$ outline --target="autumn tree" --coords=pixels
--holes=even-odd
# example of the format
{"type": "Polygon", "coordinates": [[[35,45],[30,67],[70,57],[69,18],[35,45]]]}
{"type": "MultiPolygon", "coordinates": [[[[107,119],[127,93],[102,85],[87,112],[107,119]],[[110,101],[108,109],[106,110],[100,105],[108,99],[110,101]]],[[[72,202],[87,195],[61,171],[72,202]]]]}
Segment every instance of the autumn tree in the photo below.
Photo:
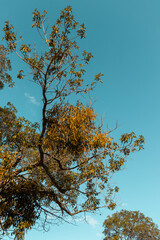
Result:
{"type": "Polygon", "coordinates": [[[108,217],[104,222],[104,229],[105,227],[104,233],[105,237],[104,240],[154,240],[159,240],[160,238],[160,230],[159,230],[157,225],[153,223],[152,219],[144,216],[144,214],[139,212],[140,211],[133,211],[121,210],[120,212],[116,213],[115,212],[112,216],[108,216],[108,217]]]}
{"type": "Polygon", "coordinates": [[[2,84],[14,85],[8,71],[11,67],[8,55],[13,54],[26,64],[26,69],[19,68],[16,77],[25,82],[25,76],[31,73],[31,81],[39,86],[42,96],[42,125],[30,122],[23,117],[17,117],[16,108],[10,103],[6,106],[0,108],[0,223],[0,230],[2,234],[11,234],[17,239],[23,239],[25,230],[30,229],[41,219],[43,228],[51,217],[54,222],[65,220],[67,216],[72,216],[84,212],[93,212],[102,207],[115,208],[113,197],[118,188],[117,186],[110,186],[109,181],[112,174],[120,170],[126,161],[128,155],[143,148],[144,140],[142,136],[136,137],[134,133],[123,134],[117,143],[110,135],[110,130],[104,130],[103,126],[98,124],[97,115],[92,107],[87,106],[80,101],[80,96],[94,89],[97,83],[101,82],[101,73],[97,74],[92,82],[87,82],[84,76],[86,67],[93,55],[86,51],[80,51],[76,40],[85,38],[85,26],[77,22],[73,16],[71,7],[67,7],[61,13],[55,24],[49,28],[46,24],[46,10],[41,14],[36,8],[33,14],[33,28],[37,29],[39,36],[44,41],[43,50],[24,43],[22,37],[18,37],[14,32],[14,28],[7,20],[3,29],[5,43],[0,48],[0,75],[2,84]],[[78,99],[76,103],[71,100],[71,96],[78,99]]]}

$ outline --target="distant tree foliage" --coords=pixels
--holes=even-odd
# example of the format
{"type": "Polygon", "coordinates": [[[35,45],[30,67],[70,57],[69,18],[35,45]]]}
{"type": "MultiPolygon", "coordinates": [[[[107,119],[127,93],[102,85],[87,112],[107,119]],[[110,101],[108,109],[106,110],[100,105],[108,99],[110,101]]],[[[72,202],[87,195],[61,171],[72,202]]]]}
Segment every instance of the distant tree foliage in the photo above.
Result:
{"type": "Polygon", "coordinates": [[[121,211],[110,216],[104,221],[104,229],[105,227],[104,233],[105,237],[104,240],[159,240],[160,238],[160,230],[159,230],[157,225],[153,223],[152,219],[144,216],[144,214],[139,212],[140,211],[133,211],[121,210],[121,211]]]}
{"type": "Polygon", "coordinates": [[[37,29],[40,36],[40,42],[43,38],[43,49],[36,49],[29,44],[21,43],[22,37],[17,37],[14,31],[14,27],[7,20],[3,29],[5,45],[0,47],[0,75],[2,84],[8,83],[11,87],[13,83],[11,76],[7,73],[11,68],[8,54],[14,53],[28,66],[24,69],[20,68],[17,74],[17,78],[25,80],[25,76],[28,75],[27,68],[30,74],[32,82],[38,84],[42,95],[42,125],[30,122],[23,117],[17,117],[17,112],[15,107],[10,103],[6,106],[0,108],[0,222],[0,230],[3,235],[12,234],[16,240],[23,239],[25,230],[30,229],[39,221],[41,221],[43,228],[51,219],[55,222],[65,220],[67,216],[73,216],[79,213],[86,212],[93,212],[102,207],[115,208],[115,203],[113,200],[114,193],[118,191],[118,186],[111,187],[109,183],[110,176],[121,169],[130,153],[143,149],[144,140],[143,136],[136,137],[134,133],[123,134],[117,143],[110,135],[110,130],[104,131],[102,125],[98,125],[97,115],[92,107],[84,105],[80,100],[80,96],[94,89],[97,83],[101,82],[101,73],[97,74],[92,82],[84,81],[85,67],[93,56],[86,51],[80,52],[77,42],[77,38],[83,39],[85,36],[85,28],[84,24],[79,24],[73,16],[71,7],[67,7],[61,13],[55,24],[48,28],[46,24],[46,11],[41,14],[36,8],[33,14],[33,22],[32,27],[37,29]],[[78,100],[75,104],[71,102],[71,96],[78,100]]]}

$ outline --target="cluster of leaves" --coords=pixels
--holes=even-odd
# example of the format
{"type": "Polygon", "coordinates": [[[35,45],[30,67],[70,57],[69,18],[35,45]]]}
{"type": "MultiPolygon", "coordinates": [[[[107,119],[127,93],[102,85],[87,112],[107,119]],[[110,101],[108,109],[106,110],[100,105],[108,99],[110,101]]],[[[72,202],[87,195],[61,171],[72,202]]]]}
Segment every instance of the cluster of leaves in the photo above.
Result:
{"type": "MultiPolygon", "coordinates": [[[[37,29],[45,44],[44,49],[39,55],[37,49],[34,53],[30,45],[24,44],[19,45],[13,26],[7,21],[3,30],[7,46],[7,53],[15,52],[20,59],[27,64],[32,74],[32,81],[39,84],[43,98],[42,119],[42,125],[39,129],[38,124],[33,124],[23,118],[16,117],[16,109],[10,104],[4,108],[0,108],[0,216],[1,214],[0,226],[1,232],[5,234],[11,230],[16,239],[23,239],[24,230],[32,227],[43,213],[44,218],[43,227],[48,219],[49,214],[55,221],[63,219],[68,215],[72,216],[83,212],[94,211],[102,207],[107,207],[114,210],[115,204],[113,200],[114,193],[118,191],[118,187],[111,187],[109,181],[110,175],[121,169],[130,153],[141,150],[143,147],[144,140],[143,136],[136,137],[134,133],[126,134],[122,135],[120,141],[116,142],[110,136],[110,131],[103,131],[103,126],[98,126],[97,116],[93,108],[84,106],[80,101],[73,105],[68,103],[67,98],[70,94],[86,93],[94,88],[97,82],[101,82],[101,73],[97,74],[93,82],[89,83],[84,81],[85,65],[92,59],[92,54],[85,51],[80,55],[76,38],[85,38],[85,28],[83,24],[79,25],[74,18],[71,7],[67,7],[62,11],[55,25],[52,26],[48,34],[45,25],[46,15],[46,11],[42,14],[36,9],[33,13],[33,26],[37,29]]],[[[17,78],[21,79],[26,77],[24,72],[21,68],[17,73],[17,78]]],[[[5,63],[2,67],[2,72],[5,76],[5,71],[9,69],[5,63]]]]}
{"type": "Polygon", "coordinates": [[[37,214],[36,207],[35,203],[37,200],[41,202],[42,196],[40,197],[35,195],[36,190],[38,187],[34,179],[29,179],[24,176],[28,173],[27,172],[26,166],[28,166],[27,159],[29,159],[30,163],[29,167],[31,168],[32,161],[34,161],[37,156],[38,158],[37,152],[38,136],[37,132],[38,124],[32,124],[28,121],[23,118],[16,118],[16,109],[9,102],[8,107],[0,108],[0,204],[0,214],[1,218],[0,222],[2,230],[4,231],[10,228],[14,228],[13,233],[18,237],[23,236],[23,231],[26,227],[30,227],[34,223],[37,218],[37,214]],[[24,175],[21,175],[22,172],[24,175]]]}
{"type": "Polygon", "coordinates": [[[6,48],[2,45],[0,45],[0,80],[1,78],[0,83],[0,88],[1,90],[4,86],[4,83],[6,83],[10,86],[8,87],[12,87],[13,85],[12,79],[9,73],[8,74],[8,70],[11,70],[11,65],[10,61],[8,57],[8,52],[6,48]]]}
{"type": "Polygon", "coordinates": [[[104,221],[104,225],[105,229],[104,232],[105,236],[104,240],[117,240],[121,239],[128,240],[142,240],[146,239],[155,240],[159,240],[160,238],[160,231],[157,226],[157,225],[153,223],[152,219],[144,216],[144,214],[143,214],[138,211],[133,211],[121,210],[120,212],[116,213],[115,213],[110,217],[109,215],[108,218],[104,221]]]}

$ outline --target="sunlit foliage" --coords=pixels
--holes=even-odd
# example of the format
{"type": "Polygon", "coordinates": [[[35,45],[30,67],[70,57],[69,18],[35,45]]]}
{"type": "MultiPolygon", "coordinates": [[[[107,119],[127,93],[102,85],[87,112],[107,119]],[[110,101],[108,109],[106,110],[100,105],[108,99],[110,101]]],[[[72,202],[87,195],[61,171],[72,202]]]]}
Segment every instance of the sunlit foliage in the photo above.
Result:
{"type": "Polygon", "coordinates": [[[138,211],[133,211],[121,210],[121,211],[110,216],[104,221],[104,229],[105,227],[104,233],[105,237],[104,240],[155,240],[159,240],[160,238],[160,231],[157,226],[157,225],[153,223],[152,219],[144,216],[144,214],[143,214],[138,211]]]}
{"type": "Polygon", "coordinates": [[[23,239],[25,230],[32,228],[38,220],[41,221],[44,228],[50,218],[55,222],[67,219],[67,216],[73,216],[79,213],[86,212],[93,212],[102,207],[107,207],[114,210],[115,204],[113,197],[118,190],[118,186],[110,186],[109,180],[113,173],[120,170],[126,161],[128,155],[143,148],[144,139],[142,136],[136,137],[134,132],[122,135],[117,143],[110,135],[110,130],[104,130],[103,126],[98,124],[98,120],[97,115],[92,107],[86,106],[79,100],[81,95],[93,90],[98,82],[102,82],[100,73],[95,76],[93,82],[89,82],[85,81],[85,67],[93,56],[92,54],[85,51],[80,52],[79,47],[77,42],[77,38],[83,39],[85,36],[85,28],[84,24],[79,24],[73,16],[71,7],[67,7],[62,11],[55,25],[52,25],[49,31],[45,24],[47,11],[42,14],[36,9],[33,13],[33,22],[32,27],[37,29],[40,36],[43,40],[44,44],[43,48],[39,51],[30,45],[20,42],[24,40],[15,34],[13,26],[7,20],[3,29],[4,33],[4,40],[7,47],[0,47],[0,67],[1,81],[2,85],[6,83],[12,84],[12,79],[8,72],[11,68],[8,54],[14,53],[28,66],[24,69],[19,69],[17,73],[17,78],[24,82],[27,73],[27,67],[31,74],[31,80],[38,85],[42,95],[42,125],[32,123],[21,117],[17,117],[17,113],[15,107],[10,103],[5,107],[0,109],[0,223],[0,229],[2,234],[11,234],[17,239],[23,239]],[[76,100],[77,95],[78,96],[76,104],[70,102],[72,94],[76,100]]]}

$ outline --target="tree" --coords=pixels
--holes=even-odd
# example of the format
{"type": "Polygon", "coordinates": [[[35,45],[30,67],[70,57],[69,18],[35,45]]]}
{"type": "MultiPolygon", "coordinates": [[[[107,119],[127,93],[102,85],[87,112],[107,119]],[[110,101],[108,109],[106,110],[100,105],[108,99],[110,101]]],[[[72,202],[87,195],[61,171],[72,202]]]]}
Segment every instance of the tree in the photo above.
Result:
{"type": "Polygon", "coordinates": [[[118,239],[127,240],[159,240],[160,238],[160,230],[159,230],[157,225],[153,223],[152,219],[144,216],[144,214],[139,212],[140,211],[133,211],[121,210],[120,212],[116,213],[115,213],[110,217],[109,215],[108,217],[104,222],[104,228],[105,228],[104,232],[105,236],[104,240],[120,240],[118,239]]]}
{"type": "MultiPolygon", "coordinates": [[[[128,155],[143,148],[144,139],[143,136],[136,137],[134,133],[125,134],[121,136],[120,141],[116,142],[110,135],[110,130],[104,131],[102,125],[98,125],[97,115],[92,107],[84,105],[80,100],[80,96],[94,89],[97,83],[101,81],[102,73],[97,74],[93,82],[84,82],[85,67],[93,56],[86,51],[80,52],[76,39],[85,37],[85,26],[75,21],[71,7],[67,7],[62,11],[55,25],[51,25],[50,32],[46,26],[46,10],[42,15],[36,8],[33,14],[33,23],[32,27],[37,29],[40,36],[44,43],[43,50],[36,49],[24,43],[20,44],[23,39],[15,34],[13,26],[7,20],[3,29],[4,33],[5,46],[2,46],[3,54],[1,61],[2,62],[0,70],[2,83],[13,84],[12,79],[8,72],[11,67],[8,59],[9,55],[13,53],[25,63],[31,73],[31,78],[32,82],[38,84],[43,97],[42,102],[42,124],[40,127],[38,123],[32,123],[22,117],[17,117],[17,113],[15,107],[10,103],[5,107],[0,109],[0,225],[2,234],[6,234],[10,233],[15,236],[15,239],[23,239],[25,230],[32,228],[38,220],[44,217],[42,224],[44,228],[51,215],[54,222],[58,221],[65,220],[67,216],[73,216],[79,213],[90,211],[93,212],[102,207],[114,208],[115,204],[112,196],[118,191],[118,187],[109,185],[109,177],[115,172],[120,170],[124,164],[128,155]],[[71,96],[78,101],[73,103],[71,96]]],[[[17,78],[25,80],[26,68],[18,71],[17,78]]]]}

